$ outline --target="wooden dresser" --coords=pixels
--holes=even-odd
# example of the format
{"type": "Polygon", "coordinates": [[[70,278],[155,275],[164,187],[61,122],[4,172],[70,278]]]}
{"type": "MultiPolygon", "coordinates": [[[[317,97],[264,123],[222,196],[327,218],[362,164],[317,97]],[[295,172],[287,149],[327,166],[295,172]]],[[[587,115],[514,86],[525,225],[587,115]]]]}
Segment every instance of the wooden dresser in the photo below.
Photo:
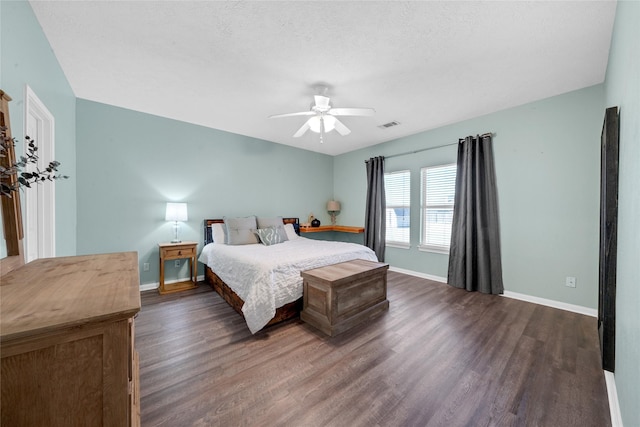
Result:
{"type": "Polygon", "coordinates": [[[27,264],[0,278],[0,324],[1,390],[0,425],[7,426],[138,426],[140,420],[138,357],[134,347],[134,317],[140,308],[139,278],[137,252],[41,259],[27,264]]]}

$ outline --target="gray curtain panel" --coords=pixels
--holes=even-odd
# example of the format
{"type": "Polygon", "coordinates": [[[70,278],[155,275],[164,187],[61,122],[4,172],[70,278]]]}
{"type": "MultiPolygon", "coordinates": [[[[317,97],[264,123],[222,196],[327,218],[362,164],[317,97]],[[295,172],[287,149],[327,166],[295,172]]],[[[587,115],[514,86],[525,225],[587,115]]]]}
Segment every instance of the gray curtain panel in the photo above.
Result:
{"type": "Polygon", "coordinates": [[[500,294],[504,291],[502,275],[498,207],[494,162],[492,148],[492,139],[490,135],[470,136],[460,140],[458,151],[456,185],[448,273],[448,283],[453,286],[471,291],[494,294],[500,294]]]}
{"type": "Polygon", "coordinates": [[[384,179],[384,157],[380,156],[365,161],[367,174],[367,193],[365,219],[365,225],[364,244],[375,252],[380,262],[384,262],[385,250],[386,226],[385,210],[386,206],[384,179]]]}

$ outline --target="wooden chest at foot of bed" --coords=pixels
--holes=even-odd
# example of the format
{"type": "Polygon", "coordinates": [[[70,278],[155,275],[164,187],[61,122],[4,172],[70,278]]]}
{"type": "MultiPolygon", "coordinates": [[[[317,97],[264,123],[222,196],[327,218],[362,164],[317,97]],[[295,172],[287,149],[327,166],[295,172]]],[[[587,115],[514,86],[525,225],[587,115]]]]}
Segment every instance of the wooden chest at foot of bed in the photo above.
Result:
{"type": "Polygon", "coordinates": [[[303,309],[300,315],[301,319],[331,336],[336,335],[357,325],[379,315],[388,310],[389,304],[387,297],[387,276],[388,264],[358,259],[301,272],[303,279],[303,309]]]}

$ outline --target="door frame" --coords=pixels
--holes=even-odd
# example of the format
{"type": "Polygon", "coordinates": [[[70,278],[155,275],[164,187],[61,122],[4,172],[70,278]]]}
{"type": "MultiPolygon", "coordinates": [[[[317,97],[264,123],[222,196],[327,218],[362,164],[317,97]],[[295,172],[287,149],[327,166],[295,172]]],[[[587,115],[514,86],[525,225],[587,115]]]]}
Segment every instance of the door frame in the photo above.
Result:
{"type": "MultiPolygon", "coordinates": [[[[35,259],[43,257],[54,257],[56,253],[55,248],[55,181],[46,181],[36,185],[25,192],[24,228],[25,262],[29,262],[35,259]]],[[[36,141],[38,160],[37,167],[43,171],[54,158],[55,150],[55,121],[54,117],[44,104],[30,87],[25,85],[25,94],[24,136],[28,135],[33,116],[37,121],[39,137],[36,141]]],[[[26,153],[27,145],[25,140],[24,148],[26,153]]]]}

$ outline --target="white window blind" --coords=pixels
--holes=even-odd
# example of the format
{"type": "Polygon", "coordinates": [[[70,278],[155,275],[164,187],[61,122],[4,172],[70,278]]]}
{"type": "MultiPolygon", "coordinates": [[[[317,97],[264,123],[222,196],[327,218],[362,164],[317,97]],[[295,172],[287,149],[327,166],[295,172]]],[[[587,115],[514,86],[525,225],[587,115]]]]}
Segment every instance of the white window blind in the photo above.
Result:
{"type": "Polygon", "coordinates": [[[386,210],[386,243],[391,246],[409,247],[410,239],[410,170],[386,173],[384,178],[385,186],[386,210]]]}
{"type": "Polygon", "coordinates": [[[422,201],[421,212],[421,238],[420,249],[449,253],[454,202],[455,194],[456,164],[421,168],[421,197],[422,201]]]}

